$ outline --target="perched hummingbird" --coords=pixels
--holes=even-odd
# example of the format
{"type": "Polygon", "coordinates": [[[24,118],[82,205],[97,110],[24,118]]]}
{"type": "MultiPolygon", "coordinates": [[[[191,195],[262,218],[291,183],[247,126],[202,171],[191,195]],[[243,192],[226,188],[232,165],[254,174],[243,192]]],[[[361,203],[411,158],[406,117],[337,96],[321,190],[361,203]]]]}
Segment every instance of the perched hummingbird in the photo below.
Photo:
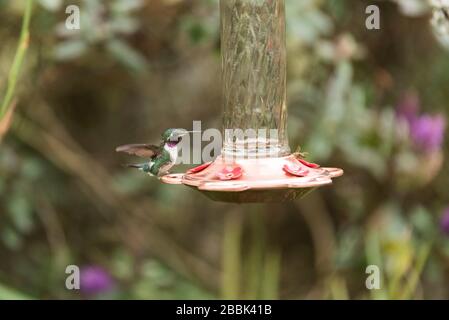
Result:
{"type": "Polygon", "coordinates": [[[181,142],[183,136],[194,131],[188,131],[184,129],[176,128],[171,128],[164,131],[162,135],[162,140],[159,146],[147,144],[131,144],[120,146],[116,148],[116,152],[123,152],[145,158],[149,158],[148,162],[140,164],[132,164],[126,166],[136,168],[152,176],[159,177],[167,173],[175,163],[178,155],[177,145],[181,142]]]}

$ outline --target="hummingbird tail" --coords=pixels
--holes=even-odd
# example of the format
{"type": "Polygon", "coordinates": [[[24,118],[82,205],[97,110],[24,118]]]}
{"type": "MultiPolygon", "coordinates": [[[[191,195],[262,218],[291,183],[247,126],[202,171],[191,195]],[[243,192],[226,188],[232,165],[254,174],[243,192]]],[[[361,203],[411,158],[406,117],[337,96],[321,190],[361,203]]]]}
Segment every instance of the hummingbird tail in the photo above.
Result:
{"type": "Polygon", "coordinates": [[[122,165],[127,168],[131,168],[142,169],[143,167],[143,165],[141,164],[124,164],[126,165],[122,165]]]}
{"type": "Polygon", "coordinates": [[[125,165],[125,167],[130,168],[135,168],[140,170],[146,173],[150,173],[151,171],[151,166],[147,163],[144,163],[140,164],[129,164],[125,165]]]}

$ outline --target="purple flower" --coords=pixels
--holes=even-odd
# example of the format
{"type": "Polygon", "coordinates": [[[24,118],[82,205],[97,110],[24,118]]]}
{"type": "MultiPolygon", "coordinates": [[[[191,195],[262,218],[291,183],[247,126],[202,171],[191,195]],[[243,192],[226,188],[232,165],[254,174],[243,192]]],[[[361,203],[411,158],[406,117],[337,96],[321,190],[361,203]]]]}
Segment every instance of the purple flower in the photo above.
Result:
{"type": "Polygon", "coordinates": [[[114,286],[114,281],[111,276],[106,270],[99,266],[87,266],[80,269],[80,290],[84,293],[88,295],[95,295],[101,293],[105,293],[111,290],[114,286]]]}
{"type": "Polygon", "coordinates": [[[431,115],[421,115],[411,122],[410,127],[410,133],[412,140],[417,147],[421,150],[427,152],[437,151],[437,150],[441,149],[444,140],[445,126],[446,125],[445,118],[441,115],[429,116],[431,115]]]}
{"type": "Polygon", "coordinates": [[[440,221],[440,226],[442,231],[447,235],[449,235],[449,208],[447,208],[443,213],[443,214],[440,221]]]}
{"type": "Polygon", "coordinates": [[[410,137],[415,147],[421,151],[429,153],[440,149],[444,141],[444,137],[446,124],[445,118],[441,115],[436,115],[432,116],[428,114],[418,114],[420,107],[419,98],[413,94],[406,94],[402,99],[397,108],[397,118],[403,120],[408,125],[410,137]]]}

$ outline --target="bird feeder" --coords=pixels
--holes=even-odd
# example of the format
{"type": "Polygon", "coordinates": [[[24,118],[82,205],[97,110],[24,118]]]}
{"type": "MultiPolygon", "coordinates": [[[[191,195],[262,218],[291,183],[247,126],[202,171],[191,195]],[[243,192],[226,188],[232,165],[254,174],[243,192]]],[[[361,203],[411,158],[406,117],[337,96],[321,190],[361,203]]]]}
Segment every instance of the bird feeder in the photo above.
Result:
{"type": "Polygon", "coordinates": [[[343,175],[343,170],[335,168],[325,168],[306,161],[298,154],[290,152],[287,134],[285,10],[284,0],[220,0],[223,103],[223,133],[224,139],[221,154],[214,161],[192,169],[183,174],[168,174],[160,179],[167,184],[183,184],[197,189],[213,200],[238,203],[255,202],[277,202],[295,199],[304,195],[318,187],[332,183],[332,178],[343,175]]]}

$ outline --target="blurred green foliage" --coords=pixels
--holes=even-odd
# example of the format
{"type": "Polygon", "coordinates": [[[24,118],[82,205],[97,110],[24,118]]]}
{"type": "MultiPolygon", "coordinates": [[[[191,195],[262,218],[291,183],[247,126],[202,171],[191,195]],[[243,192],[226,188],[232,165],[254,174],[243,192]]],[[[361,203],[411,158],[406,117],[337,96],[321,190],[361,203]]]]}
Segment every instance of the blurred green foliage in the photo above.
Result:
{"type": "MultiPolygon", "coordinates": [[[[213,202],[187,188],[162,185],[157,181],[120,167],[125,160],[113,152],[115,146],[132,141],[155,142],[166,127],[190,127],[193,120],[202,120],[203,128],[220,126],[219,41],[219,14],[216,0],[153,0],[69,1],[81,7],[81,31],[69,31],[64,28],[66,0],[40,0],[35,3],[30,30],[30,43],[15,93],[18,100],[13,126],[0,145],[0,298],[95,298],[65,289],[66,265],[102,265],[117,282],[112,292],[96,298],[244,298],[395,299],[448,298],[449,239],[440,228],[440,216],[449,203],[449,193],[445,184],[449,179],[447,143],[430,153],[416,148],[406,124],[398,119],[397,108],[405,95],[419,96],[422,113],[448,115],[449,54],[433,35],[428,6],[417,7],[414,0],[378,2],[382,16],[381,30],[371,31],[365,29],[365,1],[287,0],[289,133],[292,148],[300,144],[315,162],[344,168],[346,174],[332,185],[294,203],[263,205],[227,205],[213,202]],[[366,265],[379,265],[382,274],[380,290],[366,290],[366,265]]],[[[26,1],[0,1],[0,98],[5,98],[5,84],[17,48],[26,1]]]]}

